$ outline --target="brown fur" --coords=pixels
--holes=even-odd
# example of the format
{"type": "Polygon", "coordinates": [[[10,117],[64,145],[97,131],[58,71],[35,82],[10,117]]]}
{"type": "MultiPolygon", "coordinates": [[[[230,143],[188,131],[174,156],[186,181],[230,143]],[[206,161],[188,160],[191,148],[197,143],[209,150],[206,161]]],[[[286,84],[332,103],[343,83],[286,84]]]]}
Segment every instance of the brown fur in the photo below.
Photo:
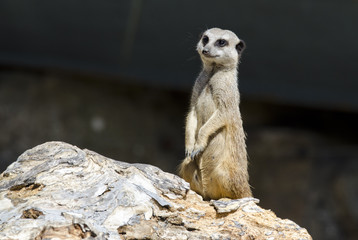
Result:
{"type": "Polygon", "coordinates": [[[238,89],[237,74],[237,67],[241,53],[241,47],[239,52],[235,47],[241,41],[231,31],[214,28],[206,31],[203,36],[208,36],[210,40],[206,45],[202,39],[198,44],[197,49],[203,61],[203,69],[196,81],[193,88],[189,113],[186,120],[186,127],[185,142],[187,155],[180,166],[179,173],[190,185],[193,190],[202,195],[204,199],[239,198],[253,196],[248,181],[247,158],[245,138],[239,106],[240,97],[238,89]],[[217,46],[217,39],[224,39],[228,40],[228,45],[221,47],[217,46]],[[203,50],[210,52],[203,55],[203,50]]]}

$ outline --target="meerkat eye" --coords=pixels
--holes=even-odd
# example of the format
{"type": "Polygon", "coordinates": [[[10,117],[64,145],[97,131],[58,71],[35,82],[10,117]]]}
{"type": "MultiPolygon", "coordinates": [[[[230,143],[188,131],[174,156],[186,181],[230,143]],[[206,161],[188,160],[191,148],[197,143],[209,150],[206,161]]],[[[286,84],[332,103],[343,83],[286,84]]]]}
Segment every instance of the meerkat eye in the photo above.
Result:
{"type": "Polygon", "coordinates": [[[209,42],[209,40],[208,36],[204,35],[202,39],[202,42],[204,46],[209,42]]]}
{"type": "Polygon", "coordinates": [[[223,39],[219,39],[218,41],[217,39],[217,44],[219,47],[223,47],[229,44],[228,43],[227,41],[223,39]]]}

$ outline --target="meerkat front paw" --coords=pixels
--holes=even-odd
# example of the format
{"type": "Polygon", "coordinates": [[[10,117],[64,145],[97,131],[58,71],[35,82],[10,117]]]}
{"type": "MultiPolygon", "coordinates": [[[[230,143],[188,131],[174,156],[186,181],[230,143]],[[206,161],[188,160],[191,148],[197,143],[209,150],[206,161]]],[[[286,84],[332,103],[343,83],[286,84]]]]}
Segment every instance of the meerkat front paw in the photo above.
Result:
{"type": "Polygon", "coordinates": [[[191,157],[191,159],[195,159],[195,157],[196,157],[200,154],[202,153],[205,148],[205,146],[201,145],[195,144],[194,149],[192,151],[190,155],[191,157]]]}
{"type": "Polygon", "coordinates": [[[190,147],[186,147],[185,152],[185,156],[187,157],[191,157],[191,153],[193,152],[194,146],[194,145],[190,147]]]}

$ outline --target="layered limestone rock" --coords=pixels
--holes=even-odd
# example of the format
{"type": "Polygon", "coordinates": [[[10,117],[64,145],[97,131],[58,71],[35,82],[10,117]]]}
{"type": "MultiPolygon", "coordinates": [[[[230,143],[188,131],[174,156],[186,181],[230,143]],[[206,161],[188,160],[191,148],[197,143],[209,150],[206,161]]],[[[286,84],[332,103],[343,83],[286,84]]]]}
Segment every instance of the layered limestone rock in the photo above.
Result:
{"type": "Polygon", "coordinates": [[[82,150],[74,146],[60,142],[48,142],[25,152],[0,175],[0,239],[143,239],[306,239],[312,239],[307,231],[291,221],[277,218],[273,212],[257,207],[258,200],[253,198],[234,200],[224,199],[216,201],[203,201],[201,197],[189,189],[189,185],[182,179],[175,175],[164,172],[154,166],[142,164],[130,164],[110,159],[89,150],[82,150]]]}

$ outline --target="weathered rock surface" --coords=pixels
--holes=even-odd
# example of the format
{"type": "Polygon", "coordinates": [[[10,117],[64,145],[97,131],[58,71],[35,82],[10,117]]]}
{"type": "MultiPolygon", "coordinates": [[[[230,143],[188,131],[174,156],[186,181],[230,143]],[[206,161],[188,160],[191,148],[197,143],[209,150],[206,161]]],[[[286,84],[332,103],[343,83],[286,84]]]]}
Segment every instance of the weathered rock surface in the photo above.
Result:
{"type": "Polygon", "coordinates": [[[277,218],[272,211],[265,210],[256,205],[257,199],[224,200],[207,202],[190,190],[188,183],[177,176],[162,171],[154,166],[142,164],[130,164],[110,159],[89,150],[82,150],[74,146],[60,142],[48,142],[25,152],[0,175],[0,239],[165,239],[312,239],[307,231],[291,221],[277,218]]]}

